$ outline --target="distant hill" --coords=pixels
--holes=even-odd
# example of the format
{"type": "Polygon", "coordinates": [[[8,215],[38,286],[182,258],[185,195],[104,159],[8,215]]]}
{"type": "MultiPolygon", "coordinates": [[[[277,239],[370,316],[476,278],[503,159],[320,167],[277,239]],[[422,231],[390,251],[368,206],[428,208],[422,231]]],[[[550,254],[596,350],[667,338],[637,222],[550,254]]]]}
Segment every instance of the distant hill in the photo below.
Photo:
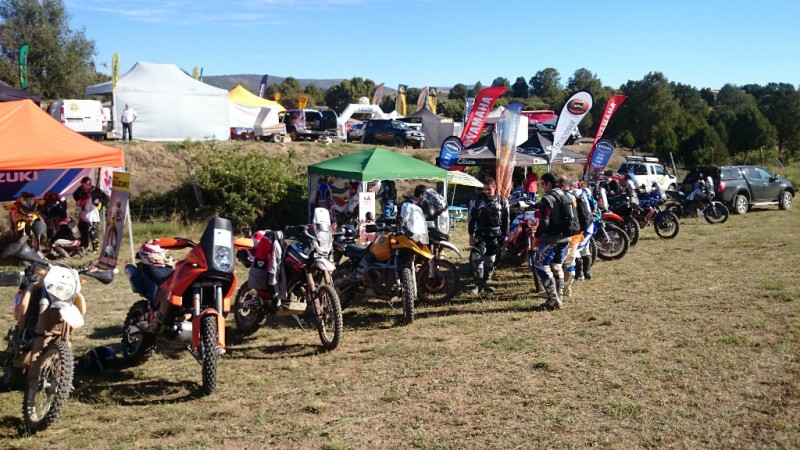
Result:
{"type": "MultiPolygon", "coordinates": [[[[243,84],[248,90],[254,93],[258,92],[263,75],[249,74],[235,74],[231,75],[203,76],[203,82],[213,86],[228,90],[231,89],[239,84],[243,84]]],[[[316,85],[320,89],[326,90],[341,83],[342,79],[297,79],[303,89],[310,84],[316,85]]],[[[270,75],[268,81],[268,85],[280,84],[286,77],[274,76],[270,75]]],[[[384,91],[384,95],[394,95],[396,92],[396,88],[385,86],[384,91]]],[[[438,91],[443,94],[450,91],[450,87],[437,87],[438,91]]]]}

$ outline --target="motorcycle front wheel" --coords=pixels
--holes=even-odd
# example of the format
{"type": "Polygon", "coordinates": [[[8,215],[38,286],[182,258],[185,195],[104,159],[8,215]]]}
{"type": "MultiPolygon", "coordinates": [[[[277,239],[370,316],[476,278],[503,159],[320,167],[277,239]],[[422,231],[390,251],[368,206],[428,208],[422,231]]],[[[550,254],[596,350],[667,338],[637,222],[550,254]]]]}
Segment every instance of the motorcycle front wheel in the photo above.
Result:
{"type": "Polygon", "coordinates": [[[656,234],[661,238],[666,239],[671,239],[675,238],[680,230],[680,223],[677,217],[673,213],[664,211],[659,213],[653,223],[656,234]]]}
{"type": "Polygon", "coordinates": [[[416,291],[414,283],[413,271],[411,267],[406,266],[401,269],[400,277],[402,293],[403,315],[404,323],[409,324],[414,321],[414,303],[416,295],[416,291]]]}
{"type": "Polygon", "coordinates": [[[202,389],[205,394],[211,394],[217,389],[217,363],[219,356],[219,345],[217,325],[217,317],[210,314],[203,317],[200,324],[201,340],[202,381],[202,389]]]}
{"type": "Polygon", "coordinates": [[[67,342],[57,338],[45,348],[36,363],[40,366],[38,379],[29,381],[23,401],[23,415],[26,427],[32,432],[43,430],[56,421],[66,404],[72,384],[74,367],[73,354],[67,342]]]}
{"type": "Polygon", "coordinates": [[[706,221],[711,224],[724,223],[728,220],[729,216],[729,211],[725,205],[716,201],[712,201],[704,210],[704,216],[706,221]]]}
{"type": "Polygon", "coordinates": [[[240,288],[236,296],[233,307],[234,317],[237,330],[245,336],[250,335],[257,331],[265,321],[266,313],[262,303],[258,296],[257,290],[250,288],[246,282],[240,288]]]}
{"type": "Polygon", "coordinates": [[[619,227],[613,224],[607,223],[604,226],[606,231],[600,230],[594,235],[596,247],[597,245],[598,257],[602,260],[610,260],[621,259],[627,253],[629,246],[629,239],[627,234],[619,227]]]}
{"type": "Polygon", "coordinates": [[[334,350],[339,344],[341,339],[343,328],[343,322],[342,311],[338,296],[334,288],[328,285],[319,286],[315,295],[317,301],[314,305],[315,310],[319,304],[320,311],[315,311],[315,317],[316,325],[322,345],[327,351],[334,350]]]}
{"type": "Polygon", "coordinates": [[[450,261],[442,259],[429,260],[418,269],[417,283],[419,290],[419,299],[428,303],[441,303],[451,300],[457,292],[458,286],[459,276],[457,267],[450,261]],[[431,270],[430,265],[434,260],[434,274],[429,273],[431,270]]]}

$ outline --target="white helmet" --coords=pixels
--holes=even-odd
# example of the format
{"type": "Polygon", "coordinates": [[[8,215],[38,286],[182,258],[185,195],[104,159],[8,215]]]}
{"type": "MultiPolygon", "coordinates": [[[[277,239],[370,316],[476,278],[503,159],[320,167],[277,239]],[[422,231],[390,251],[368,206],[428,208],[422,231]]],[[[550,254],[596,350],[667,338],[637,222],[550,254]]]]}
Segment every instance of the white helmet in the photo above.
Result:
{"type": "Polygon", "coordinates": [[[158,240],[150,240],[143,244],[139,251],[139,255],[142,263],[157,266],[166,266],[166,250],[160,247],[158,240]]]}

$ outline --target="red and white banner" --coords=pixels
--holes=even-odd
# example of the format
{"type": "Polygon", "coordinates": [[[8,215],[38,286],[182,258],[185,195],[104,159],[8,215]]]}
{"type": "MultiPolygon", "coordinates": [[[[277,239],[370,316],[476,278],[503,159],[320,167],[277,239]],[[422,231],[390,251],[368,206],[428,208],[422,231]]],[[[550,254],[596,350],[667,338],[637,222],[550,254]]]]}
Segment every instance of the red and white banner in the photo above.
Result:
{"type": "Polygon", "coordinates": [[[585,167],[584,174],[592,160],[592,158],[597,143],[602,137],[610,119],[619,107],[625,100],[627,97],[621,94],[616,94],[609,98],[608,100],[591,148],[589,153],[587,165],[585,167]]]}
{"type": "Polygon", "coordinates": [[[569,98],[564,106],[559,116],[553,137],[553,142],[550,153],[550,161],[553,162],[560,152],[563,145],[564,145],[585,115],[589,112],[593,104],[593,97],[588,91],[579,91],[569,98]]]}
{"type": "Polygon", "coordinates": [[[374,105],[380,105],[381,101],[382,101],[384,88],[384,83],[382,83],[378,86],[377,86],[376,90],[373,96],[372,103],[374,105]]]}
{"type": "Polygon", "coordinates": [[[421,89],[419,96],[417,100],[416,109],[416,111],[418,111],[425,107],[427,99],[428,91],[428,87],[426,86],[421,89]]]}
{"type": "Polygon", "coordinates": [[[461,136],[464,147],[468,147],[478,140],[486,120],[486,119],[491,112],[495,102],[506,90],[507,88],[500,86],[486,88],[479,92],[475,99],[474,104],[464,125],[464,129],[461,136]]]}

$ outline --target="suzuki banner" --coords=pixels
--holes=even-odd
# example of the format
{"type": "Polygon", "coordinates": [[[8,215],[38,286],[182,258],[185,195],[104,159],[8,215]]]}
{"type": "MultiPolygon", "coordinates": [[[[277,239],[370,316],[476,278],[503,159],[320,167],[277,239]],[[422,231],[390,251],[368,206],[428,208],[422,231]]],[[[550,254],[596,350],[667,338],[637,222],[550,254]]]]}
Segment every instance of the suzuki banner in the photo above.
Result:
{"type": "Polygon", "coordinates": [[[130,179],[130,174],[125,172],[113,172],[112,190],[107,211],[102,247],[102,251],[97,267],[102,270],[110,270],[116,267],[124,229],[124,224],[127,216],[129,195],[130,179]]]}
{"type": "Polygon", "coordinates": [[[373,96],[372,103],[374,105],[380,105],[380,104],[382,100],[384,88],[385,87],[384,83],[381,83],[381,84],[377,86],[376,90],[373,96]]]}
{"type": "Polygon", "coordinates": [[[589,112],[592,107],[593,101],[592,95],[586,91],[579,91],[569,98],[564,106],[559,116],[553,137],[553,143],[550,152],[550,161],[553,162],[560,152],[563,145],[564,145],[585,115],[589,112]]]}
{"type": "Polygon", "coordinates": [[[468,147],[478,140],[485,123],[486,119],[491,112],[495,102],[506,90],[507,88],[500,86],[486,88],[479,92],[475,99],[473,108],[464,123],[464,128],[461,137],[464,147],[468,147]]]}
{"type": "Polygon", "coordinates": [[[620,105],[624,102],[627,97],[621,94],[616,94],[609,98],[608,100],[591,148],[589,155],[589,161],[585,167],[584,176],[586,176],[587,172],[592,170],[589,164],[591,164],[596,147],[602,137],[610,119],[616,111],[620,105]]]}
{"type": "Polygon", "coordinates": [[[94,169],[50,169],[42,170],[0,171],[0,202],[16,200],[23,192],[30,192],[40,198],[47,192],[51,191],[61,196],[70,196],[79,186],[80,179],[87,175],[93,179],[94,169]]]}

